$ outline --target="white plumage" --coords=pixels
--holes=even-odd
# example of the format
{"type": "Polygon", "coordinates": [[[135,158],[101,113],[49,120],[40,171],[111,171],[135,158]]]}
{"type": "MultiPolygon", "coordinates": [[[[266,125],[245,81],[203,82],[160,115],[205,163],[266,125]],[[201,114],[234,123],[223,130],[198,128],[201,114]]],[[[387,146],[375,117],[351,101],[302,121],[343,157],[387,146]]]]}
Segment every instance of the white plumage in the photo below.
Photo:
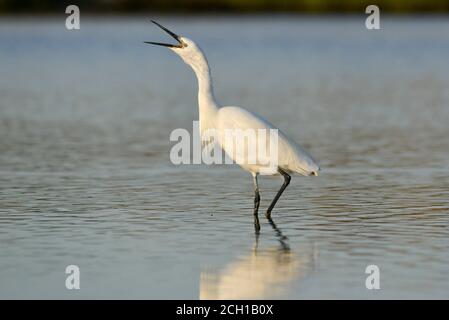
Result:
{"type": "MultiPolygon", "coordinates": [[[[152,21],[179,42],[175,45],[153,42],[145,42],[152,44],[160,45],[168,47],[183,59],[194,71],[198,81],[198,94],[199,112],[200,132],[203,137],[209,130],[215,130],[218,134],[219,138],[217,142],[231,159],[236,160],[236,146],[240,141],[234,140],[231,149],[224,141],[225,130],[255,130],[264,129],[268,135],[270,129],[278,129],[277,159],[275,168],[264,159],[258,157],[256,161],[246,161],[248,154],[244,155],[244,160],[237,163],[253,175],[255,190],[255,199],[254,214],[256,231],[260,230],[260,226],[257,213],[259,208],[260,198],[257,178],[259,174],[266,175],[277,175],[281,174],[284,178],[284,183],[269,207],[266,213],[267,218],[271,219],[271,211],[282,193],[290,181],[290,174],[295,173],[306,176],[317,176],[320,169],[315,160],[304,151],[302,147],[286,136],[283,132],[261,117],[241,107],[231,106],[219,107],[214,96],[210,69],[205,55],[196,43],[188,38],[179,36],[157,23],[152,21]]],[[[271,141],[266,136],[266,142],[271,141]]],[[[258,135],[256,139],[262,139],[258,135]]]]}

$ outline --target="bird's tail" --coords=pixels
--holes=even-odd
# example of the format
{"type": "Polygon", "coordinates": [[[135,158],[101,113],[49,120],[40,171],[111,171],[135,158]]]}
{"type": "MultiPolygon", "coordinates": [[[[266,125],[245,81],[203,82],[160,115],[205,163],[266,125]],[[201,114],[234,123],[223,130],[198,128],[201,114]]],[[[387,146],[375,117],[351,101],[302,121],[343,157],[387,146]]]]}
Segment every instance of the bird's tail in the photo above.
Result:
{"type": "Polygon", "coordinates": [[[305,158],[304,156],[300,161],[295,161],[294,167],[292,171],[304,176],[318,176],[319,172],[321,169],[317,162],[312,158],[310,157],[305,158]]]}

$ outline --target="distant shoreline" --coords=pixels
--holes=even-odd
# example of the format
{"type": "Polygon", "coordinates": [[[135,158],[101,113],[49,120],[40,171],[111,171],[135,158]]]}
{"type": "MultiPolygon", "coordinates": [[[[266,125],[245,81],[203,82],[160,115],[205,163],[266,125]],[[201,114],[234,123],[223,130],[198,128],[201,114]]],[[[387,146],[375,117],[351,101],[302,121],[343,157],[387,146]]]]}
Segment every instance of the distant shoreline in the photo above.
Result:
{"type": "MultiPolygon", "coordinates": [[[[184,13],[176,12],[172,12],[149,11],[136,13],[128,12],[90,12],[82,13],[84,18],[142,18],[169,17],[190,19],[188,18],[205,17],[227,18],[236,17],[278,17],[293,18],[297,17],[310,18],[324,17],[331,18],[333,17],[338,18],[367,17],[364,12],[359,13],[355,12],[347,13],[330,12],[312,13],[290,12],[188,12],[184,13]]],[[[59,12],[24,12],[18,13],[4,12],[0,12],[0,19],[9,19],[20,18],[27,19],[67,17],[64,10],[59,12]]],[[[392,13],[383,13],[383,18],[387,17],[420,18],[433,18],[448,19],[449,12],[437,12],[433,13],[425,12],[410,12],[392,13]]]]}
{"type": "MultiPolygon", "coordinates": [[[[100,15],[105,14],[111,15],[120,13],[137,14],[147,11],[159,14],[265,14],[277,13],[282,14],[292,13],[301,14],[345,14],[364,13],[367,6],[373,4],[377,5],[383,13],[407,14],[420,13],[449,13],[449,0],[434,1],[422,0],[322,0],[309,1],[299,0],[268,1],[246,0],[215,0],[211,1],[199,0],[135,0],[131,1],[123,0],[113,0],[105,1],[97,0],[85,1],[81,0],[76,3],[84,13],[100,15]]],[[[66,6],[73,3],[69,1],[63,1],[43,0],[37,1],[26,0],[18,2],[13,0],[0,0],[0,14],[56,14],[64,11],[66,6]]]]}

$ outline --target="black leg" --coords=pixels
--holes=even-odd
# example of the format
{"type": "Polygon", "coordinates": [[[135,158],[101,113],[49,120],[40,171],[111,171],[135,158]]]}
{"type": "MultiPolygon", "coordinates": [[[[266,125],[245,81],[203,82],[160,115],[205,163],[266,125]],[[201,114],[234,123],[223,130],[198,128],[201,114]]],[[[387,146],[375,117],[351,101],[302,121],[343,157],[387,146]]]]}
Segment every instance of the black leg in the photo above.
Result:
{"type": "Polygon", "coordinates": [[[286,188],[289,184],[291,179],[291,176],[280,168],[278,168],[278,172],[284,177],[284,182],[280,189],[273,200],[268,209],[267,208],[266,216],[269,220],[271,217],[271,212],[276,204],[281,195],[286,188]]]}
{"type": "Polygon", "coordinates": [[[253,176],[254,180],[255,197],[254,200],[254,224],[256,233],[258,233],[260,230],[260,225],[258,217],[258,211],[260,203],[260,195],[258,186],[257,175],[255,175],[253,176]]]}
{"type": "Polygon", "coordinates": [[[254,209],[254,221],[255,229],[256,233],[260,231],[260,225],[258,217],[258,210],[260,202],[260,196],[259,191],[257,188],[255,192],[254,209]]]}

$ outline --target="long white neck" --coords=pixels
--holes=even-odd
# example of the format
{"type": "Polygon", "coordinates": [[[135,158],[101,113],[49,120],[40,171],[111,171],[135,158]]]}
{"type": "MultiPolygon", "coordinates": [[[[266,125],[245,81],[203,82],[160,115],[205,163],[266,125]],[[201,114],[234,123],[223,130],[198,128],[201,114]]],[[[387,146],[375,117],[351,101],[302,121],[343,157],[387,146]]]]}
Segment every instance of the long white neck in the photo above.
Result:
{"type": "Polygon", "coordinates": [[[212,80],[209,67],[206,60],[204,63],[197,66],[192,66],[197,78],[198,82],[198,99],[200,115],[203,114],[213,114],[218,108],[214,95],[213,88],[212,80]]]}
{"type": "Polygon", "coordinates": [[[215,121],[216,114],[218,110],[218,106],[214,96],[212,80],[209,66],[206,59],[203,55],[199,55],[194,63],[191,64],[191,66],[194,71],[198,81],[198,95],[199,113],[200,129],[201,133],[208,129],[215,127],[215,121]]]}

